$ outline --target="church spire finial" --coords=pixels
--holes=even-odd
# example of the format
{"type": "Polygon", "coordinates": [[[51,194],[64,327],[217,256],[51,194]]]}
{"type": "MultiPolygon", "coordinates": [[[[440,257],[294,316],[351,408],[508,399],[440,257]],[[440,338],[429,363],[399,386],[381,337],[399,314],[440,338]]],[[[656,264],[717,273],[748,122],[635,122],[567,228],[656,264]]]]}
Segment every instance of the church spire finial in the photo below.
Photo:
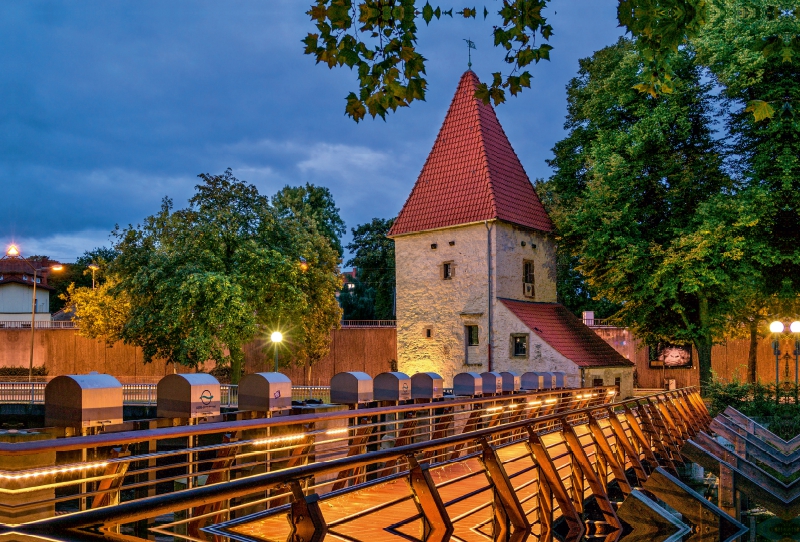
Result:
{"type": "Polygon", "coordinates": [[[468,46],[468,67],[470,70],[472,65],[471,60],[471,50],[476,48],[475,44],[470,40],[472,39],[464,39],[468,46]]]}

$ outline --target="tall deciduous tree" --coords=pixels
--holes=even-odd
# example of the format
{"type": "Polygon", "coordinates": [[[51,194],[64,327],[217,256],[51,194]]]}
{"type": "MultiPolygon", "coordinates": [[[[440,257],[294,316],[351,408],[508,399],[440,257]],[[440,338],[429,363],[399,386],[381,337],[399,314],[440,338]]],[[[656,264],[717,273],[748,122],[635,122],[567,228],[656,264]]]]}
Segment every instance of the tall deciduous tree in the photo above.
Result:
{"type": "Polygon", "coordinates": [[[589,286],[597,295],[621,306],[617,316],[647,341],[693,342],[699,352],[701,381],[710,380],[710,355],[714,337],[722,331],[730,305],[730,282],[734,280],[733,268],[741,259],[743,239],[727,239],[713,202],[731,186],[731,181],[722,171],[719,145],[712,136],[712,111],[709,85],[703,83],[692,54],[682,49],[674,66],[678,76],[673,93],[654,97],[634,89],[643,66],[630,41],[622,40],[581,61],[579,75],[568,85],[568,137],[556,144],[551,165],[556,171],[550,181],[554,204],[552,215],[559,230],[561,247],[580,260],[576,269],[585,277],[589,286]]]}
{"type": "Polygon", "coordinates": [[[292,218],[312,222],[319,232],[323,234],[341,257],[343,250],[340,239],[346,232],[345,224],[340,215],[330,189],[308,183],[304,186],[292,187],[286,186],[272,197],[272,204],[281,218],[292,218]]]}
{"type": "Polygon", "coordinates": [[[340,283],[335,270],[338,257],[328,238],[296,216],[281,216],[253,186],[238,180],[228,171],[221,175],[203,174],[187,209],[174,210],[170,199],[164,199],[160,212],[147,218],[141,226],[119,229],[115,232],[119,254],[111,268],[117,280],[113,294],[127,296],[130,302],[130,313],[120,333],[122,340],[142,347],[146,362],[158,357],[187,366],[196,366],[208,360],[231,365],[232,382],[237,382],[241,373],[244,343],[279,325],[292,329],[288,337],[300,355],[315,359],[324,354],[330,329],[340,317],[334,294],[340,283]]]}
{"type": "Polygon", "coordinates": [[[354,255],[348,260],[347,265],[358,267],[358,280],[365,288],[374,290],[374,317],[378,319],[390,319],[394,317],[395,269],[395,261],[394,242],[386,237],[395,219],[387,219],[374,218],[369,222],[351,229],[353,236],[352,242],[348,244],[347,249],[354,255]]]}

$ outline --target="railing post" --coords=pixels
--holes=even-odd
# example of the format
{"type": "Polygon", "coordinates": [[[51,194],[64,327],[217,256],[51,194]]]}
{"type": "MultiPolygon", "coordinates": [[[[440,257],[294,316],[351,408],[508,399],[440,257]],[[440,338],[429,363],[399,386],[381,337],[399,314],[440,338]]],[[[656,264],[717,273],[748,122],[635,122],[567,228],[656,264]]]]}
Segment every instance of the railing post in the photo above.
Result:
{"type": "Polygon", "coordinates": [[[505,540],[511,541],[522,540],[530,533],[531,527],[513,486],[495,450],[490,444],[486,438],[482,438],[480,442],[482,449],[481,461],[488,479],[493,489],[495,511],[502,510],[501,514],[495,514],[494,528],[496,541],[505,540]],[[513,528],[513,533],[509,533],[509,522],[513,528]],[[498,536],[502,533],[502,538],[498,536]]]}
{"type": "Polygon", "coordinates": [[[428,464],[419,464],[415,456],[408,456],[410,470],[407,480],[412,492],[415,503],[423,522],[423,533],[421,538],[427,542],[444,542],[450,539],[454,529],[450,518],[436,486],[430,475],[428,464]]]}
{"type": "Polygon", "coordinates": [[[289,483],[293,498],[291,505],[291,510],[288,516],[291,529],[289,540],[293,542],[321,542],[327,534],[327,525],[319,506],[319,496],[314,493],[306,496],[298,481],[294,480],[289,483]]]}
{"type": "MultiPolygon", "coordinates": [[[[620,464],[611,447],[602,428],[593,414],[589,414],[589,428],[599,457],[603,457],[605,468],[602,470],[606,471],[602,480],[604,485],[607,485],[607,470],[610,469],[622,492],[627,496],[631,491],[631,487],[629,482],[625,473],[624,462],[620,464]]],[[[631,462],[636,472],[645,478],[647,477],[637,457],[632,457],[631,462]]],[[[616,445],[619,450],[623,448],[612,428],[612,433],[617,441],[616,445]]]]}
{"type": "Polygon", "coordinates": [[[542,478],[546,481],[545,490],[551,491],[561,510],[569,530],[567,538],[571,540],[578,540],[583,536],[585,529],[580,516],[573,501],[569,497],[566,489],[541,439],[531,426],[526,427],[529,434],[527,445],[535,461],[539,465],[540,479],[540,486],[542,478]]]}
{"type": "MultiPolygon", "coordinates": [[[[593,469],[590,461],[576,432],[566,419],[562,419],[562,430],[567,446],[570,450],[574,461],[577,461],[579,468],[575,471],[585,478],[606,521],[616,529],[620,529],[621,525],[606,492],[605,483],[602,483],[593,469]]],[[[583,487],[583,479],[581,479],[580,484],[581,492],[583,487]]],[[[596,451],[596,456],[601,456],[596,451]]]]}

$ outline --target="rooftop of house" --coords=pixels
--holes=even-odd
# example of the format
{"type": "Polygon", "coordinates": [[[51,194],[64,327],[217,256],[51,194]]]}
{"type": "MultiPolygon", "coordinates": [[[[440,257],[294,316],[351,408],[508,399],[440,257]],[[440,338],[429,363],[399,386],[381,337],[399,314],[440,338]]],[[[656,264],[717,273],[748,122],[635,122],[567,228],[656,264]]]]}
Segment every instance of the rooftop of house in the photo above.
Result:
{"type": "MultiPolygon", "coordinates": [[[[25,260],[17,259],[5,258],[0,260],[0,285],[10,283],[16,283],[28,286],[33,286],[33,271],[25,260]]],[[[44,261],[34,261],[30,263],[37,268],[37,288],[41,288],[49,290],[54,290],[48,285],[47,280],[49,272],[47,269],[39,270],[40,268],[55,265],[57,262],[46,260],[44,261]]]]}
{"type": "Polygon", "coordinates": [[[624,357],[595,333],[565,307],[557,303],[528,302],[505,299],[499,300],[523,323],[557,351],[581,367],[633,366],[633,363],[624,357]]]}
{"type": "Polygon", "coordinates": [[[496,219],[544,232],[552,232],[553,225],[523,167],[500,124],[493,108],[475,97],[475,91],[480,82],[472,70],[464,72],[433,147],[411,193],[389,233],[390,237],[422,231],[496,219]]]}

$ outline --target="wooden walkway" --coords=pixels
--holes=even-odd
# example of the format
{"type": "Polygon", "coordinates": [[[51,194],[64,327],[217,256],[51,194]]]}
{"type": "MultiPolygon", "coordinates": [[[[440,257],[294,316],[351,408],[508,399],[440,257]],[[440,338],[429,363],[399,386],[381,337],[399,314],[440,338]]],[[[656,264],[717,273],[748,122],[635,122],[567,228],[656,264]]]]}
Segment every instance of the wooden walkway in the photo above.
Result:
{"type": "MultiPolygon", "coordinates": [[[[358,541],[370,542],[424,540],[423,521],[414,502],[409,485],[405,479],[398,479],[375,486],[370,486],[351,493],[321,499],[320,506],[329,530],[325,540],[358,541]]],[[[430,472],[454,526],[454,531],[451,540],[458,542],[484,542],[492,539],[493,493],[482,464],[476,457],[434,468],[430,472]]],[[[533,528],[532,539],[538,538],[539,527],[538,470],[527,446],[521,442],[498,449],[498,454],[515,489],[518,497],[533,528]]],[[[256,540],[272,542],[285,542],[290,533],[290,526],[285,512],[281,512],[230,527],[231,532],[256,540]]],[[[571,491],[570,476],[571,470],[566,445],[557,432],[542,437],[552,457],[560,457],[559,470],[566,487],[571,491]]],[[[594,445],[587,444],[587,454],[594,457],[594,445]]]]}

